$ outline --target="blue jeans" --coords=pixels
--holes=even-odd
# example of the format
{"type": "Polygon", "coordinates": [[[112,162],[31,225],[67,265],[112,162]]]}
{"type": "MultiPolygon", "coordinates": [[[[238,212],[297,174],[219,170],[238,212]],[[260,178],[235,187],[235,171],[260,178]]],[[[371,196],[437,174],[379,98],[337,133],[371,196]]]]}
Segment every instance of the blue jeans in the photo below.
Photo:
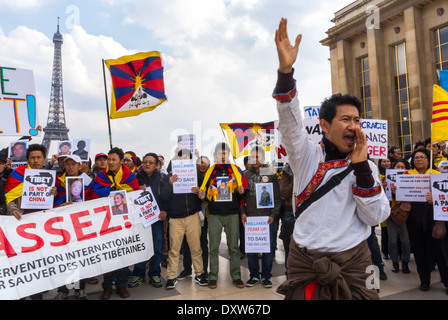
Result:
{"type": "Polygon", "coordinates": [[[386,221],[387,225],[388,237],[388,245],[389,255],[393,263],[399,263],[398,246],[398,233],[400,237],[401,249],[401,260],[404,262],[410,262],[410,242],[408,233],[406,223],[399,226],[393,222],[389,217],[386,221]]]}
{"type": "MultiPolygon", "coordinates": [[[[154,276],[161,277],[161,269],[160,265],[162,260],[163,248],[163,233],[164,235],[163,221],[159,220],[151,225],[152,234],[153,238],[153,243],[154,255],[149,259],[150,265],[148,275],[149,277],[154,276]]],[[[145,279],[146,261],[141,262],[134,265],[134,269],[132,275],[140,277],[145,279]]]]}
{"type": "Polygon", "coordinates": [[[269,280],[272,276],[271,272],[273,264],[274,257],[274,253],[276,249],[276,245],[275,240],[277,235],[278,225],[278,219],[275,219],[273,223],[269,225],[270,231],[270,245],[271,249],[269,253],[262,253],[261,264],[261,273],[260,268],[259,262],[258,253],[248,253],[247,255],[249,271],[250,271],[250,279],[254,278],[254,277],[259,279],[262,278],[269,280]]]}

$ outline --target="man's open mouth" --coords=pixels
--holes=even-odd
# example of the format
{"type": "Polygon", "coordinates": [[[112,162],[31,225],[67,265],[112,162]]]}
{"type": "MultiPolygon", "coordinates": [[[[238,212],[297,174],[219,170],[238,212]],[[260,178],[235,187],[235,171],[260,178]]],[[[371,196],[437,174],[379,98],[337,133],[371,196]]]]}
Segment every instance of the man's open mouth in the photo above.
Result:
{"type": "Polygon", "coordinates": [[[352,145],[350,144],[354,144],[355,140],[355,136],[353,135],[345,135],[343,138],[343,139],[346,143],[352,145]]]}

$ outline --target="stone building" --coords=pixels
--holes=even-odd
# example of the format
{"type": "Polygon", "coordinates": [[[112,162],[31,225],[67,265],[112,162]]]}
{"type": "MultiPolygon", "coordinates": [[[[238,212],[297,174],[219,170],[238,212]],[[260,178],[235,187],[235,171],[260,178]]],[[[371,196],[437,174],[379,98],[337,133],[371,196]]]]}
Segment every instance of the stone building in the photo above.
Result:
{"type": "Polygon", "coordinates": [[[448,70],[448,0],[357,0],[335,13],[334,26],[327,31],[327,38],[320,40],[322,44],[329,47],[333,93],[349,93],[357,95],[363,102],[363,118],[380,119],[388,120],[389,145],[399,146],[403,151],[403,155],[412,152],[414,143],[430,137],[432,106],[432,92],[433,84],[438,84],[437,69],[448,70]]]}

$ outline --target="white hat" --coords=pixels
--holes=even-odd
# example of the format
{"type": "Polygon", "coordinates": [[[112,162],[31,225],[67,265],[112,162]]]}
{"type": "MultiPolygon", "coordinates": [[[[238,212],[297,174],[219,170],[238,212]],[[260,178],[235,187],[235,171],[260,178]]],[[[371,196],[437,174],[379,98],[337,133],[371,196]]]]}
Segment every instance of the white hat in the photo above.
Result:
{"type": "Polygon", "coordinates": [[[67,161],[67,159],[71,159],[76,162],[82,165],[82,161],[80,157],[76,155],[72,155],[74,154],[66,156],[64,161],[67,161]]]}

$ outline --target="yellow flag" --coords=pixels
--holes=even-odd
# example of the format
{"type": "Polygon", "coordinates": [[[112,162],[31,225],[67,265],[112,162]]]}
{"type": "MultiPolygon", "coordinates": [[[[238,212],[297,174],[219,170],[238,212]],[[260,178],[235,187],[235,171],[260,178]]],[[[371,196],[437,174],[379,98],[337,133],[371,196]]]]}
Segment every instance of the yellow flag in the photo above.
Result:
{"type": "Polygon", "coordinates": [[[431,140],[434,144],[434,142],[444,141],[448,140],[448,92],[439,86],[434,84],[433,89],[433,102],[432,121],[431,140]]]}

